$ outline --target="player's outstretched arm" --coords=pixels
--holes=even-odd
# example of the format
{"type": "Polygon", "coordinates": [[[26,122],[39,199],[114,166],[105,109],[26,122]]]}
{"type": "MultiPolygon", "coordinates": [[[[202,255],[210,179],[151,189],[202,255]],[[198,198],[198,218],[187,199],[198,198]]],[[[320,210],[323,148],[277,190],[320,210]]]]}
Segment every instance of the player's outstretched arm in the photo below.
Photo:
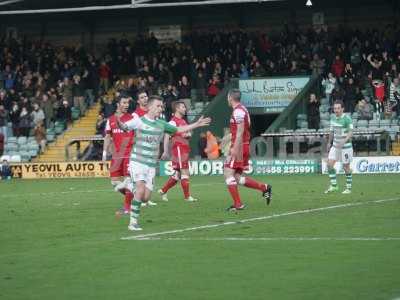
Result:
{"type": "Polygon", "coordinates": [[[209,125],[211,122],[211,118],[207,117],[208,118],[204,118],[204,116],[201,116],[196,122],[185,126],[178,127],[178,132],[187,132],[197,128],[202,127],[209,126],[209,125]]]}
{"type": "Polygon", "coordinates": [[[120,129],[124,131],[130,131],[134,130],[138,127],[140,123],[140,119],[136,118],[137,119],[132,119],[126,122],[125,123],[120,120],[119,116],[115,119],[117,120],[117,124],[120,129]]]}

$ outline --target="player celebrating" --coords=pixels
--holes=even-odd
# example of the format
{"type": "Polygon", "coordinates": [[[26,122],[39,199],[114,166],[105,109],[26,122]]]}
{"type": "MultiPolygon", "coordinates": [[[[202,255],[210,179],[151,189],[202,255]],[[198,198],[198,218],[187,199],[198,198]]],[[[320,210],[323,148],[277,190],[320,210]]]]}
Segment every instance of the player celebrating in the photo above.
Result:
{"type": "Polygon", "coordinates": [[[112,155],[110,170],[111,183],[115,190],[123,194],[125,199],[123,208],[117,212],[118,215],[125,214],[129,214],[130,210],[131,202],[133,198],[131,183],[128,170],[129,162],[129,157],[133,143],[133,132],[124,132],[118,127],[117,120],[117,115],[125,123],[133,118],[131,114],[127,113],[130,99],[129,97],[121,96],[118,100],[116,113],[107,120],[105,131],[106,134],[104,139],[103,152],[103,161],[105,161],[110,150],[111,140],[113,144],[112,155]]]}
{"type": "Polygon", "coordinates": [[[329,193],[338,191],[336,172],[334,166],[337,161],[342,162],[346,178],[346,187],[342,194],[350,194],[352,187],[352,174],[350,164],[352,160],[353,154],[352,142],[351,142],[353,126],[352,120],[349,116],[344,114],[344,105],[343,101],[335,101],[333,108],[335,116],[332,116],[330,123],[330,131],[328,143],[329,154],[328,155],[328,170],[330,181],[330,186],[324,193],[329,193]],[[333,140],[333,145],[331,145],[333,140]]]}
{"type": "Polygon", "coordinates": [[[228,190],[233,200],[233,205],[228,208],[229,211],[243,210],[245,206],[241,201],[238,189],[238,184],[261,191],[266,202],[269,206],[272,196],[272,189],[271,185],[258,182],[247,176],[242,175],[243,171],[248,169],[249,161],[249,157],[250,127],[251,123],[249,114],[246,108],[240,103],[241,99],[241,93],[238,89],[234,89],[229,92],[227,98],[229,106],[232,107],[233,111],[230,120],[230,129],[232,137],[232,141],[229,155],[227,157],[224,166],[224,175],[228,190]]]}
{"type": "MultiPolygon", "coordinates": [[[[148,97],[147,92],[144,90],[139,90],[137,94],[137,106],[134,112],[132,113],[133,119],[142,117],[147,113],[147,109],[148,97]]],[[[158,204],[150,200],[148,201],[143,203],[144,206],[150,205],[148,206],[154,206],[158,204]]]]}
{"type": "Polygon", "coordinates": [[[131,208],[130,222],[128,228],[130,230],[142,230],[138,223],[142,202],[147,202],[150,198],[154,183],[154,180],[159,152],[160,143],[165,132],[169,134],[174,134],[177,132],[187,132],[199,127],[206,126],[211,122],[210,118],[199,118],[197,122],[189,125],[178,127],[173,126],[164,121],[159,118],[163,109],[163,102],[161,97],[157,96],[150,96],[148,103],[148,112],[141,118],[133,119],[124,123],[118,120],[118,126],[125,131],[135,130],[135,139],[130,159],[130,173],[132,181],[136,184],[135,196],[131,208]]]}
{"type": "MultiPolygon", "coordinates": [[[[176,133],[171,137],[172,147],[171,151],[172,153],[172,166],[175,172],[158,192],[162,196],[162,200],[168,201],[167,194],[168,190],[177,184],[178,180],[181,180],[181,185],[184,195],[184,200],[189,202],[198,201],[190,195],[189,182],[189,160],[190,148],[188,139],[190,138],[191,134],[189,131],[184,133],[176,133]]],[[[184,102],[179,101],[174,104],[174,115],[168,124],[179,127],[188,125],[184,117],[186,114],[187,109],[184,102]]],[[[162,156],[162,159],[169,157],[169,145],[170,135],[165,134],[164,139],[164,152],[162,156]]]]}

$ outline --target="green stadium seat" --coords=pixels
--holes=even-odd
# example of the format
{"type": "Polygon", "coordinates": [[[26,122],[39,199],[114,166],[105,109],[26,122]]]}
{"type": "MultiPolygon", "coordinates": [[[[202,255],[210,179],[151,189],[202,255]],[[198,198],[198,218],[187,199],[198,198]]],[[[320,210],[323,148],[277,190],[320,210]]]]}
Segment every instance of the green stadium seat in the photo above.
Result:
{"type": "Polygon", "coordinates": [[[15,137],[8,137],[7,139],[7,143],[13,143],[17,144],[17,138],[15,137]]]}
{"type": "Polygon", "coordinates": [[[72,108],[71,111],[72,119],[74,120],[78,120],[80,117],[80,112],[79,108],[72,108]]]}
{"type": "Polygon", "coordinates": [[[53,134],[47,134],[46,136],[46,140],[49,142],[53,142],[55,139],[55,133],[53,134]]]}
{"type": "Polygon", "coordinates": [[[19,152],[19,153],[21,157],[21,161],[23,162],[26,162],[30,161],[31,157],[30,153],[27,151],[23,151],[19,152]]]}
{"type": "Polygon", "coordinates": [[[366,120],[358,120],[357,124],[357,128],[367,128],[368,126],[368,121],[366,120]]]}
{"type": "Polygon", "coordinates": [[[297,120],[303,120],[303,121],[307,120],[307,115],[305,114],[298,114],[297,116],[297,120]]]}
{"type": "Polygon", "coordinates": [[[59,135],[60,134],[64,131],[64,126],[60,125],[62,126],[56,126],[55,129],[55,134],[59,135]]]}
{"type": "Polygon", "coordinates": [[[21,145],[28,143],[27,142],[27,138],[24,136],[20,137],[17,139],[18,144],[21,145]]]}
{"type": "Polygon", "coordinates": [[[28,151],[28,144],[21,144],[20,146],[19,144],[19,149],[18,149],[20,152],[23,151],[21,152],[28,151]]]}
{"type": "Polygon", "coordinates": [[[369,128],[378,127],[380,126],[380,121],[378,120],[370,120],[368,126],[369,128]]]}
{"type": "Polygon", "coordinates": [[[384,119],[380,121],[380,126],[383,127],[390,127],[391,123],[392,125],[392,120],[390,119],[384,119]]]}

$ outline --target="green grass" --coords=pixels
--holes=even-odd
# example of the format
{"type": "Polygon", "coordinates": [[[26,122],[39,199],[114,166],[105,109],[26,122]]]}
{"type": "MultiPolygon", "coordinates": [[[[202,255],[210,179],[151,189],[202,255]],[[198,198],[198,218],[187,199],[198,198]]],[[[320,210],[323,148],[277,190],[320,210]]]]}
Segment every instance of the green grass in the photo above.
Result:
{"type": "MultiPolygon", "coordinates": [[[[256,191],[241,189],[242,198],[249,208],[236,214],[223,211],[231,203],[221,177],[192,177],[192,194],[201,200],[196,203],[183,203],[180,187],[169,192],[170,201],[160,203],[157,207],[143,208],[141,222],[144,229],[140,234],[146,234],[246,219],[308,209],[360,202],[365,204],[248,222],[172,234],[158,235],[159,239],[145,240],[120,240],[139,233],[127,232],[127,218],[116,219],[114,213],[121,205],[121,197],[112,190],[107,179],[77,179],[0,182],[0,299],[253,299],[394,299],[400,297],[400,240],[382,240],[382,238],[400,238],[400,200],[376,203],[368,201],[386,199],[400,199],[400,175],[354,176],[354,187],[352,195],[324,195],[323,191],[327,186],[327,177],[319,175],[307,176],[258,177],[272,182],[274,195],[272,205],[267,207],[256,191]],[[355,240],[350,238],[378,238],[378,240],[355,240]]],[[[166,178],[157,178],[159,186],[166,178]]],[[[339,182],[343,188],[344,179],[341,175],[339,182]]],[[[159,201],[158,194],[152,197],[159,201]]]]}

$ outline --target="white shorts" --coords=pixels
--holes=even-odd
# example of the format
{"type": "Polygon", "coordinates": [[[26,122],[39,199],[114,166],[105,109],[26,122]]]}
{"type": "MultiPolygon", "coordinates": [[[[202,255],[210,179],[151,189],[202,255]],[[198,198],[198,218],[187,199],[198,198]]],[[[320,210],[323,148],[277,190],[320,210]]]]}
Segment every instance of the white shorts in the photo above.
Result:
{"type": "Polygon", "coordinates": [[[129,166],[129,171],[133,182],[135,183],[138,181],[144,181],[147,189],[151,191],[153,190],[154,184],[154,180],[156,172],[156,168],[152,167],[132,161],[130,161],[129,166]]]}
{"type": "Polygon", "coordinates": [[[353,149],[351,146],[350,148],[338,149],[332,146],[330,149],[328,156],[328,159],[331,160],[338,162],[342,162],[344,164],[350,164],[353,158],[353,149]]]}

